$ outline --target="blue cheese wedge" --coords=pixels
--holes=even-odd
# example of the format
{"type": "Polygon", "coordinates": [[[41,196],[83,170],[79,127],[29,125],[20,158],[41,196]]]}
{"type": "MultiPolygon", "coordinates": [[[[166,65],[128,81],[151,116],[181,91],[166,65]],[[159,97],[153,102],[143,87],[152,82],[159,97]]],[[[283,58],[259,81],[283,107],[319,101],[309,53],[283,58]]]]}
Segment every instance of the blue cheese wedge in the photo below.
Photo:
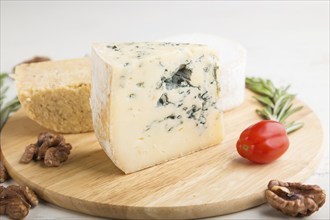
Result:
{"type": "Polygon", "coordinates": [[[217,109],[216,104],[220,94],[220,87],[217,79],[219,75],[219,62],[216,52],[203,45],[149,42],[145,43],[123,43],[119,44],[105,43],[95,43],[92,48],[92,63],[91,104],[93,124],[95,133],[100,143],[115,165],[126,173],[130,173],[186,155],[220,143],[223,138],[223,124],[222,113],[217,109]]]}
{"type": "Polygon", "coordinates": [[[245,48],[240,44],[232,40],[220,37],[214,35],[199,33],[191,33],[187,34],[172,36],[160,41],[166,41],[178,43],[187,43],[185,42],[204,44],[209,46],[217,51],[220,57],[221,74],[218,79],[221,86],[221,96],[217,103],[218,108],[223,111],[227,111],[232,109],[240,105],[244,101],[245,91],[245,72],[247,52],[245,48]]]}

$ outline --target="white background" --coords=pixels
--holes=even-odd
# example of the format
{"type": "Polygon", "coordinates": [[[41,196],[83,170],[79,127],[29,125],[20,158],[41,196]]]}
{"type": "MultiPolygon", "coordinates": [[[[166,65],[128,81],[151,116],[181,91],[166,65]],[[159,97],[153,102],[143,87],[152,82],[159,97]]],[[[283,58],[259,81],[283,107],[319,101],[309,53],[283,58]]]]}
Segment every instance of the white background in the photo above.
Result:
{"type": "MultiPolygon", "coordinates": [[[[89,53],[91,43],[101,41],[145,41],[159,39],[178,34],[193,33],[209,33],[233,39],[243,44],[248,52],[247,75],[254,76],[260,76],[272,79],[277,84],[292,84],[291,91],[298,94],[298,98],[302,100],[314,110],[321,120],[324,130],[326,152],[318,170],[305,182],[318,184],[329,192],[329,59],[329,1],[297,1],[285,2],[238,1],[226,2],[222,1],[184,2],[139,2],[135,1],[127,2],[75,1],[68,2],[61,1],[1,1],[1,71],[9,71],[16,64],[35,55],[44,55],[49,56],[53,59],[62,59],[79,57],[89,53]]],[[[69,211],[44,202],[39,206],[32,210],[27,219],[89,219],[93,217],[69,211]]],[[[216,219],[280,219],[284,217],[268,206],[264,205],[253,209],[215,218],[216,219]]],[[[310,217],[310,219],[329,219],[329,201],[319,212],[310,217]]],[[[10,92],[14,96],[14,88],[10,92]]]]}

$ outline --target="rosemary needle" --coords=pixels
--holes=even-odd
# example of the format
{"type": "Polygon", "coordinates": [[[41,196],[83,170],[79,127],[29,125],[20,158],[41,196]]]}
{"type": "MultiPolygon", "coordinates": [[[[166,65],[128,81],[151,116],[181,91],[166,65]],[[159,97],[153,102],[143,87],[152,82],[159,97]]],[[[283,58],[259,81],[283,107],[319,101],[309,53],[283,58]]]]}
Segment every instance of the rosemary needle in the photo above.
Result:
{"type": "Polygon", "coordinates": [[[282,123],[285,127],[288,134],[293,132],[303,127],[303,123],[293,121],[288,123],[286,120],[289,116],[303,108],[303,106],[294,107],[292,102],[296,96],[288,92],[290,86],[276,88],[271,81],[267,79],[258,78],[250,77],[252,78],[247,77],[245,81],[246,87],[253,92],[258,95],[253,97],[264,107],[261,109],[257,109],[256,112],[258,115],[264,119],[274,120],[282,123]]]}
{"type": "Polygon", "coordinates": [[[8,74],[4,73],[0,73],[0,131],[1,131],[8,118],[12,112],[14,112],[20,108],[20,103],[17,97],[16,97],[7,103],[4,103],[4,99],[6,98],[6,94],[8,90],[8,86],[4,86],[4,82],[5,80],[8,76],[8,74]]]}

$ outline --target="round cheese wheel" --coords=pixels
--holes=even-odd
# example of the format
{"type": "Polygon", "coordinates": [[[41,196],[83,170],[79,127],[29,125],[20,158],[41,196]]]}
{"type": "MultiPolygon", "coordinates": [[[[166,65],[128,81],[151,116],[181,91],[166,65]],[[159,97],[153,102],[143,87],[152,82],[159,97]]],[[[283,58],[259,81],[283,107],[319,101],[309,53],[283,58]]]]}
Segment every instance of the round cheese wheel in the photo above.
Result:
{"type": "Polygon", "coordinates": [[[240,44],[232,40],[220,37],[214,35],[197,33],[189,34],[171,36],[161,40],[166,42],[187,43],[195,43],[208,45],[217,51],[219,56],[220,62],[220,73],[219,81],[221,89],[221,93],[220,98],[217,103],[218,108],[222,111],[226,111],[238,106],[242,103],[244,99],[245,87],[245,77],[246,55],[246,49],[240,44]]]}

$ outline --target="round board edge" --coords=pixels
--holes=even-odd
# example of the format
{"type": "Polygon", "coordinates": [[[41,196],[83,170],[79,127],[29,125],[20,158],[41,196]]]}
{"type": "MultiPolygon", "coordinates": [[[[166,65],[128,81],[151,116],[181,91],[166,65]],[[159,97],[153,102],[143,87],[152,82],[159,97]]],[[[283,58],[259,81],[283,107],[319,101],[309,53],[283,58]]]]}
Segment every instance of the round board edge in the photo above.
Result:
{"type": "MultiPolygon", "coordinates": [[[[133,218],[140,215],[141,218],[160,218],[168,217],[168,219],[191,218],[195,218],[208,217],[232,213],[253,207],[262,204],[264,201],[264,199],[260,199],[260,193],[254,193],[253,197],[251,200],[249,205],[241,206],[238,208],[233,208],[226,210],[220,211],[215,209],[220,205],[217,203],[210,203],[202,206],[203,210],[197,213],[193,210],[200,207],[200,205],[193,206],[189,206],[190,212],[187,212],[187,207],[183,206],[175,207],[173,210],[173,207],[169,207],[157,208],[157,214],[153,212],[152,207],[148,208],[144,207],[120,207],[126,209],[128,213],[116,215],[116,214],[110,216],[98,215],[94,213],[90,213],[88,210],[82,209],[74,204],[70,207],[62,207],[81,212],[99,216],[103,217],[126,218],[133,218]],[[172,212],[173,216],[168,216],[169,209],[172,212]],[[147,209],[147,213],[143,212],[147,209]]],[[[321,149],[317,155],[310,162],[304,169],[306,173],[303,176],[302,172],[297,173],[292,179],[302,181],[308,178],[315,170],[318,164],[319,159],[322,155],[324,148],[322,143],[321,149]]],[[[1,153],[1,158],[4,159],[5,166],[10,168],[7,170],[16,182],[25,184],[35,190],[38,186],[34,186],[33,182],[25,178],[21,175],[15,173],[14,167],[10,167],[9,162],[5,158],[1,153]]],[[[45,200],[55,204],[61,206],[61,203],[56,200],[60,200],[61,195],[57,196],[60,198],[54,200],[49,197],[49,193],[56,193],[46,190],[39,192],[45,200]]],[[[310,108],[305,104],[304,105],[315,117],[318,121],[317,122],[323,133],[322,127],[318,118],[310,108]]],[[[6,125],[1,133],[1,137],[5,137],[6,125]]],[[[11,117],[7,122],[11,124],[11,120],[15,117],[11,117]]],[[[15,116],[15,112],[13,116],[15,116]]]]}

